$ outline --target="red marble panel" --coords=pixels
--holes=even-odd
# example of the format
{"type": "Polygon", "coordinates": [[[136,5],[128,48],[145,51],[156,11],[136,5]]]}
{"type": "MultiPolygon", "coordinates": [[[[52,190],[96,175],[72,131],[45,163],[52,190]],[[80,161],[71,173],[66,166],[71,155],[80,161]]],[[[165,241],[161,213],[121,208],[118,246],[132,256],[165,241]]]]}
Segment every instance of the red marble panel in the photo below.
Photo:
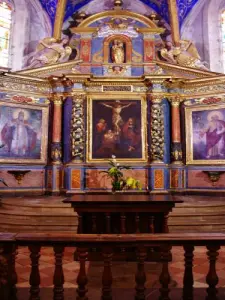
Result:
{"type": "Polygon", "coordinates": [[[53,177],[52,170],[48,170],[47,173],[47,188],[50,189],[52,188],[52,181],[53,177]]]}
{"type": "Polygon", "coordinates": [[[154,41],[152,40],[144,40],[144,60],[145,62],[149,62],[153,60],[154,58],[154,52],[155,54],[154,46],[154,41]]]}
{"type": "Polygon", "coordinates": [[[71,173],[71,188],[76,189],[80,189],[81,187],[81,170],[77,169],[79,170],[76,169],[74,170],[72,170],[71,173]]]}
{"type": "MultiPolygon", "coordinates": [[[[20,184],[18,182],[12,174],[7,173],[7,170],[5,170],[0,172],[0,177],[4,179],[7,184],[9,188],[9,189],[14,187],[29,188],[36,187],[43,188],[45,185],[45,171],[41,170],[37,170],[31,171],[25,175],[20,184]]],[[[4,186],[1,182],[0,184],[0,188],[4,186]]]]}
{"type": "Polygon", "coordinates": [[[155,170],[154,171],[154,188],[157,189],[163,189],[164,187],[164,170],[157,169],[155,170]]]}
{"type": "Polygon", "coordinates": [[[90,62],[91,60],[91,40],[89,39],[82,39],[80,45],[81,48],[80,53],[80,59],[84,61],[82,62],[90,62]]]}
{"type": "MultiPolygon", "coordinates": [[[[103,173],[102,174],[100,170],[86,170],[86,184],[87,188],[95,188],[104,189],[111,189],[111,182],[110,178],[107,177],[106,174],[103,173]]],[[[148,184],[147,171],[143,169],[139,169],[141,170],[126,170],[122,173],[124,173],[125,178],[130,177],[132,177],[136,179],[136,180],[140,180],[141,184],[142,184],[142,188],[146,188],[148,184]]]]}
{"type": "Polygon", "coordinates": [[[179,186],[179,170],[177,169],[173,169],[175,170],[170,170],[170,187],[173,188],[178,188],[179,186]]]}
{"type": "Polygon", "coordinates": [[[210,180],[207,174],[204,173],[200,170],[189,170],[188,173],[188,188],[199,188],[197,187],[206,188],[212,188],[212,187],[216,188],[220,187],[221,188],[225,188],[225,174],[222,174],[217,182],[213,184],[210,180]]]}

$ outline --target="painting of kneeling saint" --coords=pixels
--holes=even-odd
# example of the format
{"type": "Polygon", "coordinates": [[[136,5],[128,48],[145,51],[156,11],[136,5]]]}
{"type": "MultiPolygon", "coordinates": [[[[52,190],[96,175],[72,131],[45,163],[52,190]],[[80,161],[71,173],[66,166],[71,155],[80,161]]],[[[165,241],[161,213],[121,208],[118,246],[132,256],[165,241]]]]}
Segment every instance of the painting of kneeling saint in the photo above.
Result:
{"type": "MultiPolygon", "coordinates": [[[[192,113],[191,114],[191,132],[187,132],[187,137],[189,137],[187,140],[187,158],[188,162],[192,162],[197,164],[200,163],[212,164],[223,163],[225,162],[225,106],[218,106],[218,105],[214,107],[200,108],[196,108],[192,111],[188,110],[188,114],[192,113]],[[189,149],[190,145],[192,147],[189,149]]],[[[187,123],[186,125],[186,130],[188,131],[187,123]]]]}
{"type": "Polygon", "coordinates": [[[94,100],[92,104],[92,120],[91,137],[92,135],[91,159],[105,159],[109,158],[113,155],[122,160],[141,160],[145,159],[145,140],[143,126],[143,117],[145,114],[142,110],[142,100],[113,100],[94,100]]]}
{"type": "Polygon", "coordinates": [[[47,133],[47,128],[44,126],[42,126],[47,124],[47,112],[45,112],[46,108],[24,105],[1,103],[0,106],[0,161],[21,163],[26,162],[44,162],[46,157],[47,133]]]}

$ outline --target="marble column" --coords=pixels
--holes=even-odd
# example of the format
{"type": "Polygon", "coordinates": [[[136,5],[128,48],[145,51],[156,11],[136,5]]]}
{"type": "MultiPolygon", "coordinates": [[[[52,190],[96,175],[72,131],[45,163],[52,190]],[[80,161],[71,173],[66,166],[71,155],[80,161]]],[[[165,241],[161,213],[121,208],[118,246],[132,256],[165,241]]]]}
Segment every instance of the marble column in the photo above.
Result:
{"type": "Polygon", "coordinates": [[[61,96],[55,95],[52,97],[53,107],[53,121],[52,136],[51,155],[52,163],[55,164],[61,164],[62,162],[62,111],[63,97],[61,96]]]}
{"type": "Polygon", "coordinates": [[[54,25],[53,36],[56,40],[60,40],[61,38],[63,22],[65,13],[65,11],[67,0],[58,0],[55,19],[54,25]]]}
{"type": "Polygon", "coordinates": [[[171,162],[174,163],[178,164],[182,164],[182,152],[181,137],[181,133],[180,114],[180,105],[181,99],[178,97],[173,97],[175,98],[170,98],[171,106],[171,121],[172,119],[171,126],[172,131],[171,158],[171,162]]]}
{"type": "Polygon", "coordinates": [[[172,34],[172,40],[175,46],[179,46],[180,38],[179,24],[178,9],[177,4],[177,0],[168,0],[168,4],[170,20],[170,24],[172,31],[171,36],[172,34]]]}

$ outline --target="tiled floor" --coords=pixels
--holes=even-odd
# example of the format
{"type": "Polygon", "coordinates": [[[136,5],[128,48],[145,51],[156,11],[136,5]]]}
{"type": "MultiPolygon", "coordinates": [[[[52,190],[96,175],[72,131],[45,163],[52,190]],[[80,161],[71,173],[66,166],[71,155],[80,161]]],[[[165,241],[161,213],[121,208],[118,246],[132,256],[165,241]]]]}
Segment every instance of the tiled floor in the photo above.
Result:
{"type": "MultiPolygon", "coordinates": [[[[136,263],[124,262],[113,262],[112,273],[113,271],[113,287],[121,295],[121,290],[133,293],[132,289],[135,285],[134,276],[136,269],[136,263]]],[[[67,292],[66,300],[72,299],[75,295],[76,279],[79,268],[79,264],[73,261],[74,248],[66,248],[64,253],[63,266],[65,279],[65,283],[64,287],[67,292]]],[[[50,248],[43,248],[41,252],[40,263],[41,287],[46,290],[45,297],[40,299],[51,299],[51,297],[46,295],[51,292],[51,288],[53,284],[54,261],[53,250],[50,248]]],[[[206,249],[203,247],[196,247],[195,251],[194,266],[193,268],[195,281],[194,286],[197,288],[206,288],[205,278],[208,271],[208,263],[206,253],[206,249]]],[[[16,263],[16,268],[18,276],[18,282],[17,286],[20,294],[20,288],[25,288],[29,287],[30,266],[29,252],[27,248],[19,248],[16,263]]],[[[89,280],[88,287],[90,299],[100,299],[102,266],[102,263],[98,262],[87,262],[87,272],[89,280]]],[[[170,263],[170,273],[173,280],[171,286],[177,289],[182,287],[184,267],[183,262],[183,249],[180,247],[174,247],[172,251],[173,258],[173,262],[170,263]]],[[[145,266],[147,277],[146,288],[158,288],[159,286],[158,278],[161,270],[161,265],[158,263],[146,263],[145,266]]],[[[217,264],[217,273],[219,277],[219,282],[218,287],[225,288],[225,248],[221,248],[217,264]]],[[[158,291],[148,291],[149,295],[156,294],[158,291]]],[[[22,300],[28,299],[23,294],[22,300]]],[[[221,299],[225,299],[225,294],[223,294],[221,299]]],[[[183,291],[180,288],[180,293],[183,291]]],[[[175,299],[175,296],[170,299],[175,299]]]]}

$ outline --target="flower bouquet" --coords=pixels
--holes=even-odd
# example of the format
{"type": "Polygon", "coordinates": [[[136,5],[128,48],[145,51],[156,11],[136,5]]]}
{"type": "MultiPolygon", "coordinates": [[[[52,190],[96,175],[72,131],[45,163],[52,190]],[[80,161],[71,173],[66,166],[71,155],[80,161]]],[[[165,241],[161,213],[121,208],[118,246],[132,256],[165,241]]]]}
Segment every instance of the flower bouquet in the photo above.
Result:
{"type": "Polygon", "coordinates": [[[112,155],[112,159],[109,160],[109,164],[110,166],[107,171],[102,171],[102,173],[106,173],[107,176],[111,178],[112,186],[112,192],[115,193],[116,191],[120,191],[128,189],[140,189],[140,191],[142,187],[140,181],[130,177],[125,178],[123,173],[122,170],[131,169],[133,169],[129,166],[123,165],[119,165],[121,164],[117,162],[116,157],[115,155],[112,155]]]}

